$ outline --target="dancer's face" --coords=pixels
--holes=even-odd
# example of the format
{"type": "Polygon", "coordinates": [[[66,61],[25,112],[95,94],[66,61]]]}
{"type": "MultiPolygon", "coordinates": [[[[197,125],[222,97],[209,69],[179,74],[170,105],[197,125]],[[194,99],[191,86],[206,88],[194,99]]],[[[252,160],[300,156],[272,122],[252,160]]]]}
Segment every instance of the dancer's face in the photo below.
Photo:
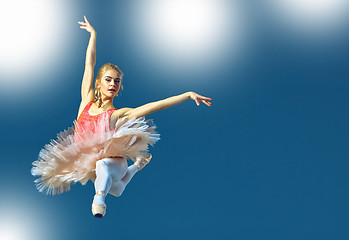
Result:
{"type": "Polygon", "coordinates": [[[112,69],[113,70],[107,70],[103,76],[102,77],[99,84],[101,92],[105,97],[110,98],[114,98],[118,92],[120,88],[122,79],[118,72],[112,69]]]}

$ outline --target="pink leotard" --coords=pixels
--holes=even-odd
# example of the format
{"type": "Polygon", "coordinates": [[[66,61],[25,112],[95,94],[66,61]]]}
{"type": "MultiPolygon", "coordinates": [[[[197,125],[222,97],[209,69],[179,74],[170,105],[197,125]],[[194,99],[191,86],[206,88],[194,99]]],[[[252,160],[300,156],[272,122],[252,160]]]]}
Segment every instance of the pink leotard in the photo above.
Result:
{"type": "Polygon", "coordinates": [[[82,131],[92,131],[94,134],[95,130],[95,123],[107,117],[108,120],[110,120],[111,114],[117,109],[109,109],[99,114],[95,115],[91,115],[90,116],[89,111],[91,107],[94,102],[89,102],[85,107],[84,109],[77,120],[77,122],[75,130],[75,134],[82,131]]]}

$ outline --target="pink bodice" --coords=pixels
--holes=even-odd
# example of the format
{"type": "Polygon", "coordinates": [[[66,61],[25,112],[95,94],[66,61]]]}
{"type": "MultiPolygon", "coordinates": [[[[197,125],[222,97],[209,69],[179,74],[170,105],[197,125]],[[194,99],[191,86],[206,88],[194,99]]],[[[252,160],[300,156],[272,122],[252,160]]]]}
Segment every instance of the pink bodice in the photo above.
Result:
{"type": "Polygon", "coordinates": [[[76,128],[75,129],[75,133],[83,131],[90,131],[95,134],[95,129],[96,123],[101,121],[102,119],[106,119],[110,120],[111,114],[117,109],[109,109],[99,114],[95,115],[91,115],[90,116],[89,111],[91,107],[94,102],[89,102],[85,107],[84,109],[77,120],[76,128]]]}

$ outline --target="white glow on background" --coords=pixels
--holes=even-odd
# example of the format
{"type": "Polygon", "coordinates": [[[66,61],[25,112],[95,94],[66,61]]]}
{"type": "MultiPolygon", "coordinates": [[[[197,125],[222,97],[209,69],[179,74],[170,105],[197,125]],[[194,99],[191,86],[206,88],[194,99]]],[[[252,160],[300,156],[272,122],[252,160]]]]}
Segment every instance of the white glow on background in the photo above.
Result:
{"type": "Polygon", "coordinates": [[[1,223],[0,228],[0,239],[5,240],[17,240],[28,239],[29,236],[30,238],[30,234],[28,234],[27,224],[18,222],[18,220],[16,219],[11,219],[11,215],[8,220],[9,221],[3,222],[1,223]]]}
{"type": "Polygon", "coordinates": [[[0,19],[1,27],[0,50],[0,91],[8,91],[8,87],[19,91],[23,91],[34,85],[39,83],[38,79],[30,79],[30,76],[41,72],[56,63],[63,44],[68,44],[64,41],[66,38],[64,28],[66,25],[68,8],[66,1],[26,0],[13,0],[9,1],[0,1],[0,19]]]}
{"type": "MultiPolygon", "coordinates": [[[[1,213],[0,218],[0,240],[39,240],[54,239],[49,235],[52,231],[51,227],[47,221],[48,218],[44,216],[42,212],[42,208],[38,204],[34,204],[30,202],[28,197],[22,196],[17,200],[13,197],[13,199],[9,199],[5,202],[1,202],[1,206],[0,209],[1,213]],[[27,203],[27,206],[23,205],[27,203]]],[[[11,197],[13,195],[11,192],[11,197]]]]}
{"type": "Polygon", "coordinates": [[[237,52],[242,49],[243,23],[242,16],[242,12],[238,5],[237,1],[217,0],[147,0],[137,3],[136,12],[133,16],[132,22],[139,49],[154,60],[170,66],[183,67],[194,67],[201,64],[219,64],[219,59],[228,52],[237,52]]]}
{"type": "Polygon", "coordinates": [[[219,16],[221,14],[222,10],[218,4],[212,1],[188,0],[163,0],[159,1],[154,1],[150,4],[154,4],[152,11],[148,12],[149,16],[148,22],[152,27],[154,40],[165,49],[171,48],[171,53],[174,53],[178,51],[184,51],[190,54],[198,54],[199,51],[204,49],[216,41],[215,36],[221,34],[225,23],[221,21],[224,19],[219,16]]]}
{"type": "Polygon", "coordinates": [[[335,27],[344,23],[348,21],[349,7],[349,0],[270,0],[271,5],[274,11],[278,14],[280,18],[288,23],[294,28],[304,31],[309,31],[309,33],[319,33],[328,31],[335,27]]]}

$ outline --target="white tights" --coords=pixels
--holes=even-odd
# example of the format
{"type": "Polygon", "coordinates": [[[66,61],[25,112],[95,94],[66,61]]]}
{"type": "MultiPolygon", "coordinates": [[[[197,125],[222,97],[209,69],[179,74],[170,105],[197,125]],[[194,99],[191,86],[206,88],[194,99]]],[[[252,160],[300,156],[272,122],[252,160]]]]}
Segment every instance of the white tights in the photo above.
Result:
{"type": "MultiPolygon", "coordinates": [[[[96,171],[95,190],[96,192],[100,191],[104,191],[106,195],[110,193],[118,197],[122,194],[126,186],[138,170],[138,167],[134,164],[128,167],[127,162],[125,158],[105,158],[96,162],[96,171]]],[[[96,195],[93,202],[95,204],[104,204],[104,200],[101,195],[96,195]]]]}

